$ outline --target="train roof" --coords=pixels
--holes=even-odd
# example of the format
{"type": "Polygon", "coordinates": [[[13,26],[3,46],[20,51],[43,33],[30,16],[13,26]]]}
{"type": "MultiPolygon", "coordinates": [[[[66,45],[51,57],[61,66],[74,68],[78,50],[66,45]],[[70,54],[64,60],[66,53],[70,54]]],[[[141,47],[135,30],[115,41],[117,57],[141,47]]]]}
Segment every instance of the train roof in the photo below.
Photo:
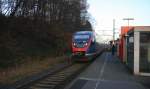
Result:
{"type": "Polygon", "coordinates": [[[84,34],[92,35],[93,33],[93,31],[79,31],[74,34],[76,35],[83,35],[81,34],[85,35],[84,34]]]}

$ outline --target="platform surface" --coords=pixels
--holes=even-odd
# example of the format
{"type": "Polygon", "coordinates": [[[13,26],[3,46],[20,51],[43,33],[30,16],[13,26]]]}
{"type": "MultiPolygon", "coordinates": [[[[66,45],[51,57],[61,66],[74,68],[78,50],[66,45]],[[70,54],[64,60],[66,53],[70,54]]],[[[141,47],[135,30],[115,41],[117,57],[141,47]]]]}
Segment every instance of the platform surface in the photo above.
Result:
{"type": "Polygon", "coordinates": [[[107,52],[104,52],[101,56],[96,59],[90,66],[75,79],[64,89],[150,89],[146,87],[139,82],[137,80],[135,76],[134,78],[134,75],[130,73],[128,69],[126,68],[124,64],[122,64],[116,56],[112,56],[111,53],[107,52]]]}

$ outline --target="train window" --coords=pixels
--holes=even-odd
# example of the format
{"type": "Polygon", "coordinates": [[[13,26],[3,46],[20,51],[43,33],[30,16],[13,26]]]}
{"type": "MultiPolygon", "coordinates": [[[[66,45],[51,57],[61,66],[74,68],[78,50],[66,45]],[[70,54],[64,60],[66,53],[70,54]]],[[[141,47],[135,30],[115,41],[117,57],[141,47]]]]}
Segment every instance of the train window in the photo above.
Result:
{"type": "Polygon", "coordinates": [[[88,41],[90,37],[89,35],[75,35],[73,39],[75,41],[88,41]]]}
{"type": "Polygon", "coordinates": [[[88,35],[76,35],[75,34],[74,39],[89,39],[90,36],[88,35]]]}

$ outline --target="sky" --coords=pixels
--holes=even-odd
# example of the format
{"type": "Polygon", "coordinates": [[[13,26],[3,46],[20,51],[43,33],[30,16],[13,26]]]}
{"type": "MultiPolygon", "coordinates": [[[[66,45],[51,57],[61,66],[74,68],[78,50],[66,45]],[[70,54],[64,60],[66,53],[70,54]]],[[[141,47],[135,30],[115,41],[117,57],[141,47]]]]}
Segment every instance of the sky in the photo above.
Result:
{"type": "Polygon", "coordinates": [[[88,11],[89,13],[92,17],[92,22],[94,22],[94,26],[93,27],[96,32],[101,40],[102,42],[107,41],[112,39],[113,25],[113,19],[115,19],[115,31],[116,33],[115,38],[117,38],[119,37],[120,29],[121,26],[127,26],[127,21],[122,19],[127,18],[134,18],[134,20],[130,21],[129,25],[136,26],[150,26],[150,0],[88,0],[89,7],[88,11]]]}

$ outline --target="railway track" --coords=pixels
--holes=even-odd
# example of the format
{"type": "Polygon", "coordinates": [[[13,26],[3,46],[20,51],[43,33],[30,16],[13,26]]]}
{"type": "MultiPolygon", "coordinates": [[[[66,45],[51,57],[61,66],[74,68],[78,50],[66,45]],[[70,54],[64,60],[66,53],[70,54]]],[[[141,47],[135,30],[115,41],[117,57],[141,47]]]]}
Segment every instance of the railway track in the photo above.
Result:
{"type": "Polygon", "coordinates": [[[74,77],[78,75],[78,73],[79,73],[90,64],[88,63],[77,63],[70,65],[70,66],[59,71],[53,74],[48,75],[42,79],[39,80],[31,83],[31,84],[26,85],[19,88],[17,89],[63,89],[63,88],[67,82],[70,82],[74,77]]]}

